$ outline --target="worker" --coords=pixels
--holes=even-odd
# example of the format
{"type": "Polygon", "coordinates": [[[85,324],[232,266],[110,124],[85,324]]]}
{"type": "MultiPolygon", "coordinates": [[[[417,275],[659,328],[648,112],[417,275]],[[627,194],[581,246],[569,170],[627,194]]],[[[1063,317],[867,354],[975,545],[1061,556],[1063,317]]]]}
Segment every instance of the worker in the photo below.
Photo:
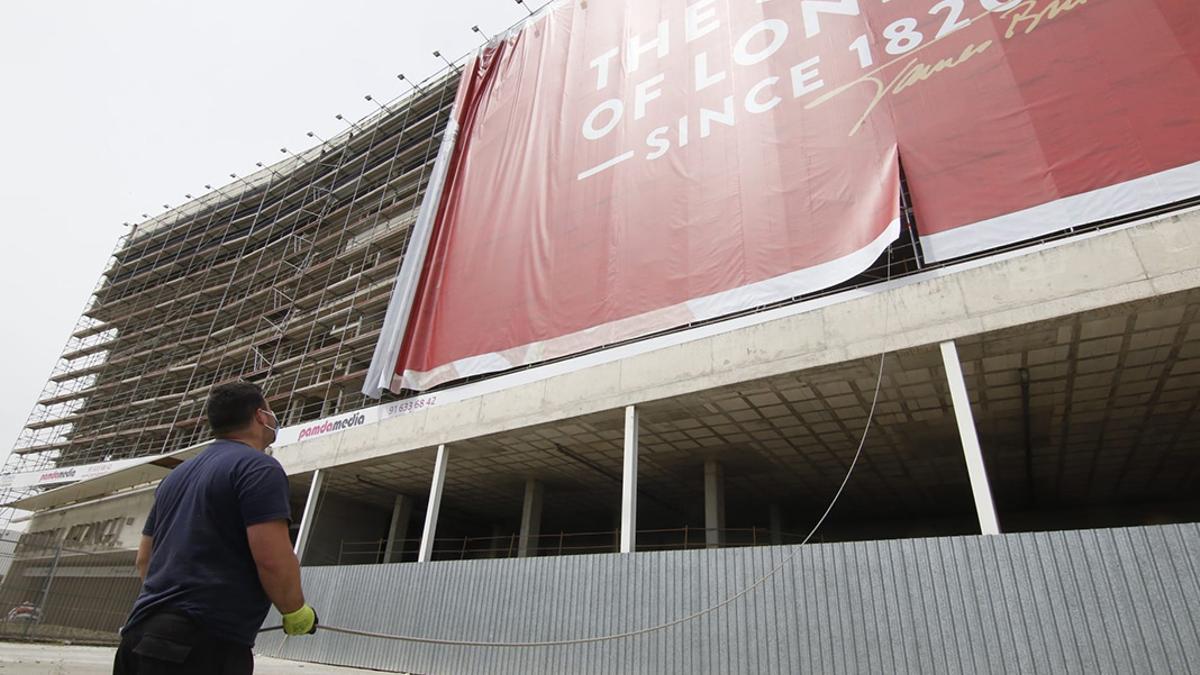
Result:
{"type": "Polygon", "coordinates": [[[114,664],[114,675],[134,674],[253,673],[252,645],[272,603],[281,614],[285,633],[294,636],[314,633],[318,622],[315,611],[305,602],[301,586],[299,562],[289,540],[290,505],[287,477],[279,462],[265,451],[276,440],[278,421],[257,385],[239,381],[215,387],[208,398],[206,412],[214,440],[195,457],[180,464],[159,485],[140,540],[135,563],[144,584],[123,629],[114,664]]]}

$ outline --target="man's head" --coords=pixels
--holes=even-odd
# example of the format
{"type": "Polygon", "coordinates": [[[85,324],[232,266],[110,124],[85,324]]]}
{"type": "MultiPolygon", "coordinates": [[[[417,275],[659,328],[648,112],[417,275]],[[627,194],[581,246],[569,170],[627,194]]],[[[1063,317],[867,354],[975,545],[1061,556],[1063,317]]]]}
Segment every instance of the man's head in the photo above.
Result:
{"type": "Polygon", "coordinates": [[[207,403],[207,416],[213,435],[217,438],[241,441],[259,450],[264,450],[276,440],[278,421],[266,401],[260,388],[256,385],[246,382],[236,382],[217,386],[210,393],[207,403]]]}

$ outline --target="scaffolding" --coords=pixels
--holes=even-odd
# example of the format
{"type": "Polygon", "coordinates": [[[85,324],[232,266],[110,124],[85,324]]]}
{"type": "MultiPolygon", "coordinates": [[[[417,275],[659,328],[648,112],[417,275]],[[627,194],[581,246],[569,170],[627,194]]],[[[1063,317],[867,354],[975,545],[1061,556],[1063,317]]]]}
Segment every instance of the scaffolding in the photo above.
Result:
{"type": "MultiPolygon", "coordinates": [[[[212,386],[241,379],[260,383],[282,426],[289,426],[374,405],[361,393],[392,291],[455,98],[461,69],[449,62],[447,68],[357,122],[346,121],[348,130],[297,155],[281,149],[288,158],[232,182],[131,228],[119,241],[0,475],[153,455],[190,447],[208,438],[203,405],[212,386]]],[[[834,287],[701,322],[709,323],[876,284],[952,263],[924,264],[908,183],[901,169],[902,236],[864,272],[834,287]]],[[[951,261],[958,263],[1200,204],[1200,197],[1061,231],[951,261]]],[[[0,489],[0,505],[28,495],[37,488],[0,489]]],[[[0,528],[11,518],[11,509],[0,509],[0,528]]],[[[449,386],[501,375],[496,373],[467,378],[449,386]]],[[[660,332],[669,333],[697,326],[690,323],[660,332]]],[[[383,392],[385,400],[411,394],[383,392]]]]}
{"type": "MultiPolygon", "coordinates": [[[[208,437],[203,408],[211,387],[242,379],[258,383],[284,426],[368,406],[361,391],[391,292],[457,90],[459,71],[451,66],[358,122],[347,122],[348,130],[300,154],[287,153],[287,159],[216,189],[182,206],[132,227],[119,241],[17,441],[3,474],[161,454],[194,445],[208,437]]],[[[15,488],[0,496],[0,503],[9,503],[32,490],[15,488]]]]}

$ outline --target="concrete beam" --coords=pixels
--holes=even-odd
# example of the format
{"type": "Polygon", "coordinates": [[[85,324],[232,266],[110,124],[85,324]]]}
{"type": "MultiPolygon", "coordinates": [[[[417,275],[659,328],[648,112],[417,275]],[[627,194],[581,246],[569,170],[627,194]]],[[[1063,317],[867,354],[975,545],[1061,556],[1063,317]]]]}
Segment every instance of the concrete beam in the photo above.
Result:
{"type": "Polygon", "coordinates": [[[444,445],[439,445],[437,452],[421,544],[419,549],[418,562],[429,562],[432,556],[438,517],[444,486],[446,470],[449,454],[448,448],[444,445]]]}
{"type": "Polygon", "coordinates": [[[317,505],[319,501],[325,474],[325,470],[319,469],[314,472],[301,520],[299,529],[294,547],[294,552],[298,560],[303,563],[304,554],[314,526],[317,512],[317,505]]]}
{"type": "Polygon", "coordinates": [[[623,466],[620,552],[629,553],[634,551],[636,546],[637,474],[638,452],[638,420],[636,407],[631,405],[625,408],[625,429],[623,466]]]}
{"type": "Polygon", "coordinates": [[[589,357],[598,362],[584,368],[426,408],[331,436],[288,446],[278,456],[290,475],[502,432],[777,375],[835,364],[1138,300],[1200,284],[1200,211],[1193,211],[919,273],[887,283],[692,329],[683,343],[664,347],[670,340],[656,338],[589,357]],[[860,318],[885,313],[892,317],[887,327],[860,318]]]}
{"type": "Polygon", "coordinates": [[[402,556],[413,504],[412,499],[405,495],[396,495],[383,557],[383,563],[396,562],[402,556]]]}
{"type": "Polygon", "coordinates": [[[978,518],[982,535],[992,535],[1000,533],[997,516],[976,430],[956,345],[953,341],[947,341],[940,344],[955,414],[958,426],[978,518]]]}
{"type": "Polygon", "coordinates": [[[542,514],[543,485],[532,477],[526,480],[522,512],[521,526],[518,544],[518,557],[532,557],[537,555],[542,514]]]}
{"type": "Polygon", "coordinates": [[[725,516],[725,495],[723,471],[719,462],[715,459],[710,458],[705,461],[704,472],[705,541],[708,548],[715,548],[724,544],[725,516]]]}

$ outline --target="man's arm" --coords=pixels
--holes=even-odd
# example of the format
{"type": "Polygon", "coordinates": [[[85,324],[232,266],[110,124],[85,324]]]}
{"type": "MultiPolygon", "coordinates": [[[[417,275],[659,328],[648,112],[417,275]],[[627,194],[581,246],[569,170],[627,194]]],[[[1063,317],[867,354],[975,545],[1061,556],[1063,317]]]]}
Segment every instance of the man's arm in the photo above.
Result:
{"type": "Polygon", "coordinates": [[[246,530],[251,553],[256,565],[261,584],[268,597],[282,615],[294,612],[304,606],[305,602],[301,586],[300,565],[292,549],[288,533],[288,525],[286,520],[273,520],[248,526],[246,530]]]}
{"type": "Polygon", "coordinates": [[[153,546],[153,537],[143,534],[141,537],[135,560],[135,565],[138,571],[140,578],[144,582],[148,572],[153,546]]]}
{"type": "Polygon", "coordinates": [[[318,621],[315,611],[305,603],[301,586],[299,561],[294,553],[288,536],[289,492],[286,475],[277,461],[265,456],[259,456],[255,466],[240,472],[235,481],[239,506],[246,529],[247,539],[261,585],[269,599],[281,613],[286,635],[301,635],[315,632],[318,621]]]}

